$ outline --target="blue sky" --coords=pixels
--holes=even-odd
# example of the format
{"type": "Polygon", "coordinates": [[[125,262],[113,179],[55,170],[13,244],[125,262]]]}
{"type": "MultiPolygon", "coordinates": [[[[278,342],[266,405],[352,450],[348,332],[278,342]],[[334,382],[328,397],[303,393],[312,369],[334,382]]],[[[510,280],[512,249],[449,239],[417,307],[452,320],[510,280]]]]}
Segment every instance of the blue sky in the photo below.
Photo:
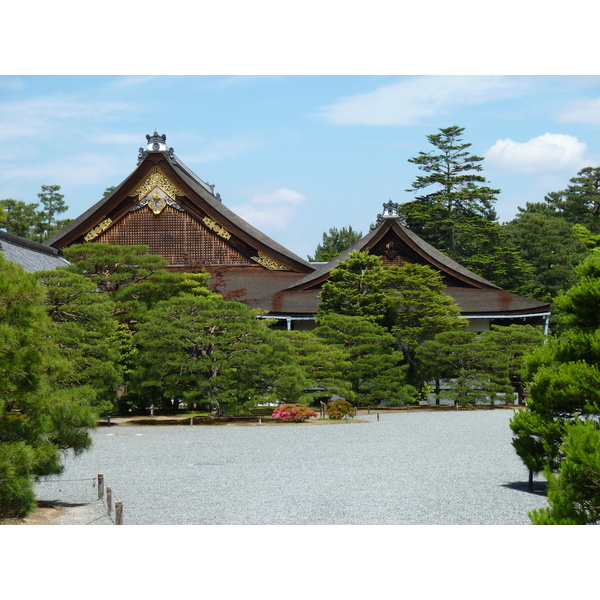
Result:
{"type": "Polygon", "coordinates": [[[351,225],[365,234],[386,201],[407,202],[415,196],[405,191],[420,172],[408,159],[433,148],[425,137],[453,124],[465,127],[464,140],[471,143],[471,152],[485,157],[484,172],[491,186],[501,189],[496,205],[500,221],[510,220],[527,201],[541,201],[546,193],[563,189],[582,166],[600,166],[600,76],[380,76],[296,76],[51,76],[0,76],[0,197],[35,202],[42,184],[60,184],[73,219],[102,197],[105,188],[120,183],[136,166],[138,149],[146,143],[145,135],[156,130],[167,135],[167,144],[199,176],[216,187],[226,205],[263,232],[301,256],[312,254],[326,229],[351,225]]]}

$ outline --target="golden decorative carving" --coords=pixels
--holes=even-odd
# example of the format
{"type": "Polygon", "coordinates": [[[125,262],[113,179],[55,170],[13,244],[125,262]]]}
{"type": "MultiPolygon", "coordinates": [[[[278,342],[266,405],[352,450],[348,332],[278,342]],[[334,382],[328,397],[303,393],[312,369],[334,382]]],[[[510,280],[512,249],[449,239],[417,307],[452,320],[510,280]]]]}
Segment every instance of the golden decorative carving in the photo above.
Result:
{"type": "Polygon", "coordinates": [[[253,256],[250,258],[270,270],[290,270],[286,266],[271,258],[259,251],[257,256],[253,256]]]}
{"type": "Polygon", "coordinates": [[[152,198],[148,202],[148,206],[152,211],[156,215],[160,214],[165,207],[167,206],[167,202],[161,197],[160,193],[155,192],[152,198]]]}
{"type": "Polygon", "coordinates": [[[111,226],[113,222],[110,218],[106,218],[101,222],[93,228],[84,236],[84,241],[88,242],[94,239],[100,235],[100,234],[111,226]]]}
{"type": "Polygon", "coordinates": [[[218,235],[223,238],[227,240],[231,239],[231,233],[229,232],[219,224],[214,221],[208,217],[204,217],[203,222],[208,228],[214,231],[218,235]]]}
{"type": "Polygon", "coordinates": [[[133,191],[129,196],[137,196],[140,201],[151,192],[155,187],[159,187],[171,200],[175,201],[176,196],[182,196],[186,195],[170,182],[170,181],[159,168],[160,167],[155,166],[140,186],[133,191]]]}

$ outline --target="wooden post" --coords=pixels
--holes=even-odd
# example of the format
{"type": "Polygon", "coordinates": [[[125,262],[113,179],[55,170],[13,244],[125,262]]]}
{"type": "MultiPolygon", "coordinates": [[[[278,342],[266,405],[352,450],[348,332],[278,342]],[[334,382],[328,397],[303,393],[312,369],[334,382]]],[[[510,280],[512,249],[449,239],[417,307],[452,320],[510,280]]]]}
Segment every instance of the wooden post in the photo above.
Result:
{"type": "Polygon", "coordinates": [[[377,413],[377,422],[379,422],[379,413],[377,413]]]}
{"type": "Polygon", "coordinates": [[[107,487],[106,490],[106,495],[107,509],[108,515],[110,515],[112,511],[112,496],[111,487],[107,487]]]}
{"type": "Polygon", "coordinates": [[[116,503],[115,501],[115,525],[121,525],[123,524],[122,515],[122,502],[117,501],[116,503]]]}
{"type": "Polygon", "coordinates": [[[104,498],[103,497],[104,493],[104,478],[103,474],[98,474],[98,499],[104,498]]]}
{"type": "Polygon", "coordinates": [[[193,417],[191,417],[190,420],[190,425],[193,425],[193,417]]]}

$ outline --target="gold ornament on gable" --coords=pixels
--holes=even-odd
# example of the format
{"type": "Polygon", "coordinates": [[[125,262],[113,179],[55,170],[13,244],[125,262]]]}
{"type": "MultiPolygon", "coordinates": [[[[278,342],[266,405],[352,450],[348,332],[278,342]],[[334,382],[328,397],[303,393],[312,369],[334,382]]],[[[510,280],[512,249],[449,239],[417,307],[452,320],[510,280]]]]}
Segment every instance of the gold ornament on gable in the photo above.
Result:
{"type": "Polygon", "coordinates": [[[287,271],[289,268],[261,252],[259,251],[257,256],[252,256],[251,259],[260,264],[266,268],[270,270],[283,270],[287,271]]]}

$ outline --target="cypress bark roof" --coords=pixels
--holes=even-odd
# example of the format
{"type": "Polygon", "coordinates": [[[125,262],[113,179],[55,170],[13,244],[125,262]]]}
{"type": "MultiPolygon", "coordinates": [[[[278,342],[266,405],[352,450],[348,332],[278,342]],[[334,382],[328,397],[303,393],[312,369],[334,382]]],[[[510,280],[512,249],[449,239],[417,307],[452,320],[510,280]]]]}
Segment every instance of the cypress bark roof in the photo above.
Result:
{"type": "Polygon", "coordinates": [[[456,300],[463,314],[492,315],[540,314],[548,311],[549,304],[525,299],[505,291],[456,262],[423,240],[402,223],[393,203],[384,204],[384,215],[379,215],[377,226],[350,248],[328,263],[309,263],[256,229],[225,206],[212,186],[195,175],[166,145],[166,136],[155,133],[148,138],[147,150],[140,148],[137,167],[120,185],[60,231],[43,242],[50,251],[86,241],[119,244],[147,244],[151,252],[163,255],[174,269],[225,268],[220,278],[228,290],[243,290],[248,305],[266,310],[276,315],[314,316],[317,310],[319,291],[333,269],[348,258],[352,251],[365,251],[382,257],[384,264],[418,263],[431,266],[442,274],[447,293],[456,300]]]}

